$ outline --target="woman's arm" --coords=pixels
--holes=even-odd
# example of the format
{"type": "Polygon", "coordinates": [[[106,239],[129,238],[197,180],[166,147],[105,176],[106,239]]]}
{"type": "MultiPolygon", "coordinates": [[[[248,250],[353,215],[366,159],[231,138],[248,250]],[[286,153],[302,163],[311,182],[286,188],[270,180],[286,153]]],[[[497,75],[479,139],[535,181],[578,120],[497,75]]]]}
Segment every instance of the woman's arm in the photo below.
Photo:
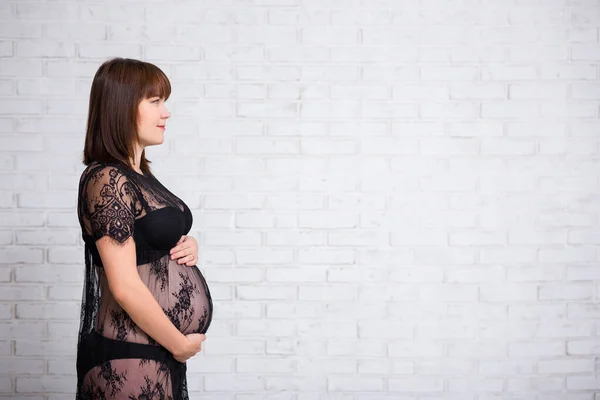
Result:
{"type": "Polygon", "coordinates": [[[183,362],[200,351],[201,345],[204,335],[184,335],[177,329],[166,315],[149,290],[140,278],[137,270],[135,244],[131,236],[122,244],[116,244],[110,237],[104,236],[95,242],[103,263],[110,290],[116,300],[138,326],[151,337],[173,354],[176,359],[183,362]]]}

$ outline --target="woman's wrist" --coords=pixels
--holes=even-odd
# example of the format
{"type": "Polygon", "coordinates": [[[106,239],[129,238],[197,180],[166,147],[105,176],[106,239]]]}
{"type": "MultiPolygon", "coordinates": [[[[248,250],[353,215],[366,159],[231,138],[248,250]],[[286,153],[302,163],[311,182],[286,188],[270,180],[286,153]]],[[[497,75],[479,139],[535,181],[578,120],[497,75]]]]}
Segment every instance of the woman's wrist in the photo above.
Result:
{"type": "Polygon", "coordinates": [[[178,331],[179,334],[177,336],[168,346],[165,346],[170,353],[175,355],[180,354],[185,352],[189,343],[189,342],[185,335],[178,331]]]}

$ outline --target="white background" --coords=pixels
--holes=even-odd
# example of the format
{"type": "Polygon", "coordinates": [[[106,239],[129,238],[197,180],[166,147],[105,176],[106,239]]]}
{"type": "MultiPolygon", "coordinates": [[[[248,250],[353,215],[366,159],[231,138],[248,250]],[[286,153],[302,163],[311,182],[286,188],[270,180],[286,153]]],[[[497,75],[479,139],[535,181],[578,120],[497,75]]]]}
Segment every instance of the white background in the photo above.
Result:
{"type": "Polygon", "coordinates": [[[74,358],[83,271],[83,249],[75,209],[90,85],[97,67],[110,56],[122,56],[152,61],[167,73],[173,85],[165,145],[147,150],[155,171],[164,184],[186,201],[196,217],[192,233],[201,243],[201,266],[214,296],[214,320],[202,353],[188,364],[191,399],[256,400],[598,400],[600,388],[599,69],[600,0],[226,0],[178,1],[1,1],[0,12],[0,398],[36,400],[72,399],[75,386],[74,358]]]}

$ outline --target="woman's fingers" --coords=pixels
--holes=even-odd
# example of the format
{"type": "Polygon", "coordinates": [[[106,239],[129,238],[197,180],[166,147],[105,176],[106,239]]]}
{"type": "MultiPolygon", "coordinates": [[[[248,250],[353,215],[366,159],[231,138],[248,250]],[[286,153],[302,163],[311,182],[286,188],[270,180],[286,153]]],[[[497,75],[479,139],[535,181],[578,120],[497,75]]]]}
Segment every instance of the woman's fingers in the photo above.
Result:
{"type": "Polygon", "coordinates": [[[186,242],[186,236],[182,236],[179,240],[177,244],[170,250],[170,256],[171,260],[177,260],[178,265],[184,264],[187,266],[193,266],[197,261],[197,251],[192,244],[196,240],[190,240],[186,242]]]}
{"type": "Polygon", "coordinates": [[[191,254],[190,254],[186,256],[178,259],[177,262],[178,264],[182,264],[186,263],[193,262],[195,257],[191,254]]]}
{"type": "Polygon", "coordinates": [[[192,259],[184,264],[189,267],[190,267],[195,265],[197,261],[194,256],[193,258],[192,256],[192,259]]]}
{"type": "Polygon", "coordinates": [[[171,252],[171,259],[178,259],[193,253],[192,249],[186,246],[187,247],[175,248],[173,249],[177,249],[171,252]]]}

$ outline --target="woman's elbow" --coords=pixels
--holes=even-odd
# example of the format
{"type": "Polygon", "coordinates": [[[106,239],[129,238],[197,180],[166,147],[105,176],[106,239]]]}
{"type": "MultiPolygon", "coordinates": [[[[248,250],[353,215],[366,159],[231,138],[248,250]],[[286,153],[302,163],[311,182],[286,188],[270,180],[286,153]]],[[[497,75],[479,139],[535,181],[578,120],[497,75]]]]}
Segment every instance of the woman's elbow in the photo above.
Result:
{"type": "Polygon", "coordinates": [[[116,302],[121,305],[128,302],[128,300],[135,296],[136,288],[135,282],[129,282],[121,281],[121,282],[110,285],[109,286],[110,291],[116,302]]]}

